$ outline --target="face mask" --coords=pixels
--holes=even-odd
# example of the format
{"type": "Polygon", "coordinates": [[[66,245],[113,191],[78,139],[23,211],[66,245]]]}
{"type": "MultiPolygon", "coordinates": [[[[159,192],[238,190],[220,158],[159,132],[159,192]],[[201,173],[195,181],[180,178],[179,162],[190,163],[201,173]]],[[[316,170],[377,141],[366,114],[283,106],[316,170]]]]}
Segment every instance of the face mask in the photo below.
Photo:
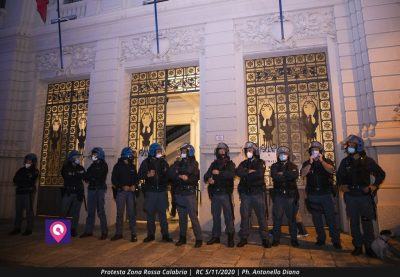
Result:
{"type": "Polygon", "coordinates": [[[247,152],[246,155],[248,159],[251,159],[253,157],[253,153],[251,152],[247,152]]]}
{"type": "Polygon", "coordinates": [[[312,157],[315,158],[319,156],[319,151],[315,150],[313,151],[312,152],[312,157]]]}
{"type": "Polygon", "coordinates": [[[279,160],[282,161],[286,161],[288,157],[288,155],[284,154],[280,154],[279,156],[279,160]]]}
{"type": "Polygon", "coordinates": [[[31,164],[27,164],[29,163],[25,164],[25,168],[30,168],[31,166],[31,164]]]}
{"type": "Polygon", "coordinates": [[[77,160],[74,160],[74,163],[78,165],[80,164],[80,160],[79,159],[75,159],[77,160]]]}
{"type": "Polygon", "coordinates": [[[227,156],[224,154],[218,154],[217,157],[221,159],[223,159],[227,156]]]}
{"type": "Polygon", "coordinates": [[[162,154],[158,153],[157,153],[155,157],[157,158],[161,158],[162,156],[162,154]]]}
{"type": "Polygon", "coordinates": [[[349,147],[348,146],[347,151],[349,154],[354,154],[356,149],[353,147],[349,147]]]}
{"type": "Polygon", "coordinates": [[[92,161],[97,161],[98,160],[97,156],[92,156],[92,161]]]}
{"type": "Polygon", "coordinates": [[[187,154],[186,153],[182,153],[181,156],[182,160],[183,159],[187,158],[187,154]]]}

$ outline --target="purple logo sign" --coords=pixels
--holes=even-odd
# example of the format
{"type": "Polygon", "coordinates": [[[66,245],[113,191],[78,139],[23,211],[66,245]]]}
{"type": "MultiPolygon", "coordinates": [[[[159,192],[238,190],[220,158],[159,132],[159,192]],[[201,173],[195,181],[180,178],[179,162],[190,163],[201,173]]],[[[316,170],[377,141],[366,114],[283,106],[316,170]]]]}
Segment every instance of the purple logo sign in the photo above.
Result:
{"type": "Polygon", "coordinates": [[[70,229],[71,223],[72,222],[68,219],[46,219],[45,221],[46,244],[63,244],[70,243],[71,239],[70,229]]]}

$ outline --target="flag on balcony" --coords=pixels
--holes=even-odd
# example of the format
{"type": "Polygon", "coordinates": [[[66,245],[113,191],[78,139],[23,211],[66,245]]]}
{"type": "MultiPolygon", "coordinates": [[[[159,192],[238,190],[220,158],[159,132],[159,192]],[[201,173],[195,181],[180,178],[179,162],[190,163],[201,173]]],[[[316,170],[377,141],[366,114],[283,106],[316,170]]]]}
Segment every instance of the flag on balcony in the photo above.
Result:
{"type": "Polygon", "coordinates": [[[49,0],[36,0],[37,6],[37,10],[39,13],[44,23],[46,22],[47,8],[47,6],[49,2],[49,0]]]}

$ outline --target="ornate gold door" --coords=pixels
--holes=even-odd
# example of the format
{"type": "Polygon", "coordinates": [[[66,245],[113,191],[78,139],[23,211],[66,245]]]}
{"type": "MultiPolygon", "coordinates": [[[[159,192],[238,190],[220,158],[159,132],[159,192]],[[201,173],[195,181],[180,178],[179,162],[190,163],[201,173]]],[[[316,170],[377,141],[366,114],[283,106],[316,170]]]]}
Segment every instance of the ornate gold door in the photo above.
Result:
{"type": "Polygon", "coordinates": [[[59,187],[63,185],[63,180],[61,176],[61,168],[68,154],[72,150],[77,150],[83,154],[85,146],[89,89],[89,80],[80,80],[60,83],[49,84],[48,89],[43,134],[42,148],[40,166],[40,172],[38,209],[40,214],[57,214],[59,208],[56,201],[60,200],[59,187]]]}
{"type": "MultiPolygon", "coordinates": [[[[290,147],[293,153],[292,159],[300,168],[303,161],[307,159],[307,150],[311,141],[318,140],[323,144],[327,156],[334,161],[333,127],[326,59],[325,53],[313,53],[309,54],[285,56],[248,60],[245,62],[246,72],[247,113],[248,119],[248,139],[260,145],[263,152],[273,152],[277,147],[282,145],[290,147]]],[[[269,177],[269,167],[266,180],[268,185],[272,185],[269,177]]],[[[303,184],[300,179],[299,185],[303,184]]]]}
{"type": "Polygon", "coordinates": [[[129,143],[130,147],[138,151],[138,154],[145,153],[151,143],[157,142],[165,147],[166,125],[166,110],[167,98],[169,94],[186,93],[199,91],[199,68],[195,66],[190,67],[184,67],[146,72],[132,74],[132,79],[130,97],[129,143]]]}

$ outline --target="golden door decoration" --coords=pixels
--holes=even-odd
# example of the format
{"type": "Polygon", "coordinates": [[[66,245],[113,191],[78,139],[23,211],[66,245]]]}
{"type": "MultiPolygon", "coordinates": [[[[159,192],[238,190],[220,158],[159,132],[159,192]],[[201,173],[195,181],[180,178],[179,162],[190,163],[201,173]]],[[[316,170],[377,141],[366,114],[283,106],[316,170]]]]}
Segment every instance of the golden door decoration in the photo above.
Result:
{"type": "Polygon", "coordinates": [[[143,154],[147,151],[150,144],[154,142],[158,142],[165,147],[166,139],[166,107],[168,94],[199,92],[199,69],[196,65],[189,67],[183,67],[164,70],[159,70],[132,74],[130,97],[129,139],[129,146],[133,149],[138,150],[139,154],[143,154]]]}
{"type": "MultiPolygon", "coordinates": [[[[323,145],[328,158],[334,160],[333,128],[326,60],[326,53],[314,53],[301,55],[285,56],[249,60],[245,61],[246,71],[246,84],[248,127],[248,140],[257,143],[265,151],[284,145],[290,147],[293,153],[293,161],[300,167],[303,161],[307,159],[309,143],[314,140],[320,141],[323,145]]],[[[268,185],[272,184],[268,177],[268,185]]]]}
{"type": "Polygon", "coordinates": [[[60,173],[62,166],[68,154],[72,150],[77,150],[83,154],[85,146],[89,89],[89,80],[74,81],[51,84],[48,87],[44,126],[40,170],[40,185],[51,186],[63,185],[63,180],[60,173]]]}

